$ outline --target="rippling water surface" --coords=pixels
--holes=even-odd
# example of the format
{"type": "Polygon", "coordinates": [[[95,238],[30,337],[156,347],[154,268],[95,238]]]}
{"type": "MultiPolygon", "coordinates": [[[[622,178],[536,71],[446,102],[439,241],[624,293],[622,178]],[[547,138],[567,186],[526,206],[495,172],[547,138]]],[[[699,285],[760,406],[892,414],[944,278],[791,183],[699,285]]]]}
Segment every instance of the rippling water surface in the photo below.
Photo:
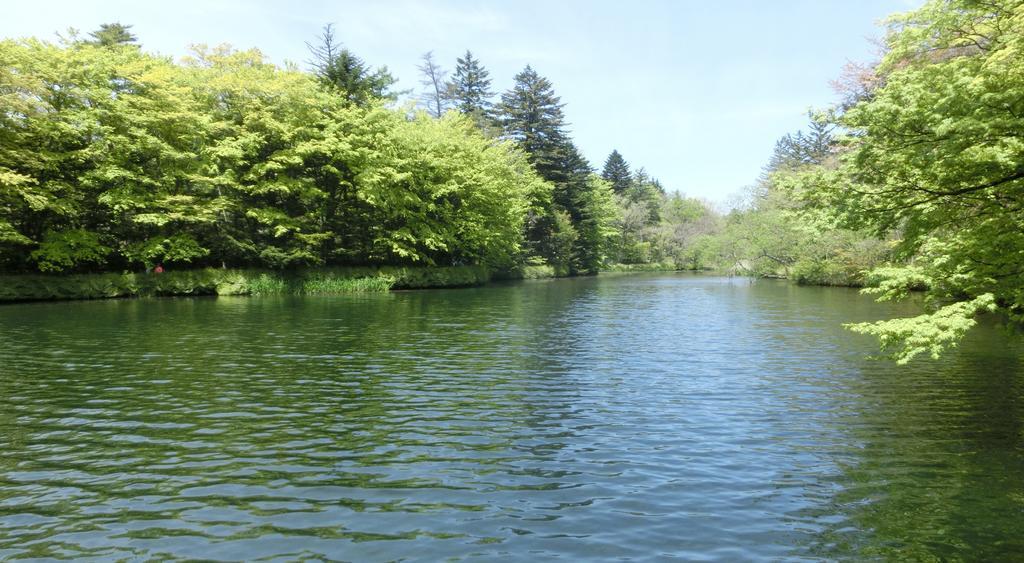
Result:
{"type": "Polygon", "coordinates": [[[607,277],[379,295],[284,298],[164,299],[0,306],[0,558],[285,560],[512,559],[803,559],[1012,559],[1024,557],[1024,393],[1021,337],[987,325],[975,331],[961,349],[938,361],[923,361],[904,368],[866,358],[873,342],[843,330],[839,323],[915,313],[909,306],[879,305],[849,289],[797,288],[785,283],[677,275],[607,277]]]}

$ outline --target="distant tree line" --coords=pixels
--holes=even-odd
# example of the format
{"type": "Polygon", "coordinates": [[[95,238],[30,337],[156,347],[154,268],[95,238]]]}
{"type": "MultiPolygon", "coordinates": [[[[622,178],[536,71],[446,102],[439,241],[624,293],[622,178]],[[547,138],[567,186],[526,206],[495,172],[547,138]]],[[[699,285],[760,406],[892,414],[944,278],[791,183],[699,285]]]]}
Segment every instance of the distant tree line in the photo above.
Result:
{"type": "Polygon", "coordinates": [[[668,221],[694,216],[664,210],[683,205],[710,216],[710,207],[678,196],[668,197],[660,184],[639,170],[635,175],[616,151],[621,170],[598,175],[568,135],[562,104],[551,83],[529,66],[515,76],[512,88],[498,96],[482,63],[468,50],[449,76],[428,52],[422,59],[422,112],[393,107],[396,81],[386,68],[373,68],[339,41],[329,24],[309,47],[309,72],[269,64],[260,52],[198,46],[180,64],[142,51],[129,25],[105,24],[84,39],[74,35],[55,44],[33,39],[0,41],[0,99],[7,111],[0,113],[0,264],[4,272],[85,272],[147,268],[159,263],[178,268],[211,266],[293,268],[323,265],[421,264],[434,265],[481,264],[504,269],[544,263],[565,274],[594,273],[608,263],[672,260],[685,254],[668,221]]]}

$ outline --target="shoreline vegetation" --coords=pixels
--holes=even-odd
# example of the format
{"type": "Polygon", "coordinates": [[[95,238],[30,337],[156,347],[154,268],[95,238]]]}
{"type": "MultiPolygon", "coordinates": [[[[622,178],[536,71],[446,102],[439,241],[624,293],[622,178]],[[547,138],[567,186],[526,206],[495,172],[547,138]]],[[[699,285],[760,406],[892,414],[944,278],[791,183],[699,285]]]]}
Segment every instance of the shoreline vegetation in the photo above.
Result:
{"type": "MultiPolygon", "coordinates": [[[[420,267],[329,267],[290,271],[212,268],[170,271],[158,274],[151,272],[101,273],[61,275],[0,275],[0,304],[47,301],[158,297],[302,295],[322,295],[430,289],[475,287],[495,282],[579,277],[543,264],[542,266],[526,266],[512,270],[493,270],[480,266],[420,267]]],[[[683,269],[671,262],[639,264],[611,264],[604,267],[598,274],[607,275],[667,272],[678,272],[735,275],[735,272],[683,269]]],[[[803,280],[790,280],[800,285],[863,287],[852,282],[846,283],[809,283],[803,280]]],[[[762,275],[761,278],[788,279],[783,276],[762,275]]]]}
{"type": "MultiPolygon", "coordinates": [[[[183,296],[211,296],[320,295],[481,286],[493,282],[571,277],[567,271],[560,272],[549,266],[532,266],[500,271],[478,266],[422,267],[381,267],[331,267],[292,271],[212,268],[151,273],[107,273],[58,275],[18,275],[0,276],[0,304],[37,301],[183,296]]],[[[681,271],[669,264],[650,264],[643,267],[611,267],[605,272],[618,273],[681,271]]]]}
{"type": "MultiPolygon", "coordinates": [[[[614,150],[600,173],[582,156],[567,131],[562,103],[548,80],[527,65],[497,102],[486,69],[467,50],[449,81],[428,55],[423,70],[436,78],[434,98],[400,106],[387,69],[373,69],[339,44],[329,25],[311,48],[311,69],[274,65],[258,50],[197,46],[179,62],[144,51],[126,25],[106,24],[87,39],[71,33],[54,44],[32,38],[0,41],[0,101],[10,107],[0,118],[0,276],[97,276],[110,287],[62,293],[107,294],[231,291],[284,284],[288,291],[306,292],[315,286],[346,288],[332,273],[329,282],[308,282],[303,272],[377,270],[456,272],[464,265],[533,278],[546,268],[559,275],[591,275],[612,263],[675,263],[701,269],[708,260],[695,245],[714,229],[720,218],[707,202],[669,192],[642,168],[635,170],[614,150]],[[211,270],[268,271],[265,275],[180,274],[160,283],[118,272],[211,270]]],[[[11,295],[48,295],[41,287],[60,285],[45,277],[32,288],[7,290],[11,295]]],[[[396,277],[396,287],[423,285],[403,274],[396,277]]],[[[466,284],[441,273],[433,285],[466,284]]]]}
{"type": "MultiPolygon", "coordinates": [[[[483,285],[495,278],[495,274],[486,268],[478,266],[459,266],[455,267],[406,267],[316,268],[294,271],[280,271],[261,269],[224,269],[212,268],[151,273],[114,273],[80,274],[59,276],[45,275],[6,276],[0,279],[0,302],[9,302],[170,296],[287,295],[304,295],[381,292],[397,289],[416,289],[483,285]]],[[[518,273],[523,277],[553,277],[554,273],[550,268],[534,268],[518,273]]]]}
{"type": "MultiPolygon", "coordinates": [[[[384,68],[374,70],[338,43],[329,25],[311,48],[314,65],[308,71],[274,65],[260,52],[198,46],[180,62],[144,52],[127,25],[105,24],[88,39],[72,34],[55,43],[31,39],[0,41],[0,99],[11,108],[0,117],[0,302],[164,295],[242,295],[334,293],[478,285],[494,279],[529,279],[637,271],[714,270],[741,275],[784,277],[800,252],[758,247],[756,241],[777,238],[776,224],[748,220],[763,215],[749,209],[724,216],[708,202],[670,192],[644,169],[633,167],[614,149],[599,172],[581,155],[567,131],[562,105],[550,82],[527,65],[497,102],[487,70],[467,50],[450,78],[428,54],[421,70],[434,78],[434,93],[415,105],[397,106],[393,79],[384,68]]],[[[810,148],[803,141],[776,150],[779,161],[788,163],[810,148]]]]}

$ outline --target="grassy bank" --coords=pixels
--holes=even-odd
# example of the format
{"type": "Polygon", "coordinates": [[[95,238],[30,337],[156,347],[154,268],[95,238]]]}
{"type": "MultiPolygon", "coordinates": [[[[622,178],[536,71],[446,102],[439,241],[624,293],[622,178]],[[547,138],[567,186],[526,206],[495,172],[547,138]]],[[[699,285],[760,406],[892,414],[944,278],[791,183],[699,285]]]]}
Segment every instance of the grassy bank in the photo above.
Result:
{"type": "MultiPolygon", "coordinates": [[[[799,262],[789,269],[781,269],[773,271],[745,272],[714,270],[705,270],[705,272],[749,276],[770,279],[784,279],[792,281],[799,285],[816,286],[849,287],[860,288],[865,286],[865,271],[863,267],[856,265],[808,260],[799,262]]],[[[601,273],[627,273],[650,272],[693,271],[680,267],[671,261],[661,263],[629,264],[612,264],[603,268],[601,273]]]]}
{"type": "MultiPolygon", "coordinates": [[[[63,275],[17,275],[0,277],[0,301],[90,299],[151,296],[317,294],[387,291],[393,289],[411,289],[472,286],[487,283],[494,276],[488,269],[480,266],[461,266],[457,267],[391,267],[321,268],[290,272],[264,270],[212,269],[169,271],[159,274],[143,273],[63,275]]],[[[531,277],[542,277],[543,272],[531,271],[531,277]]]]}
{"type": "Polygon", "coordinates": [[[619,263],[607,265],[601,268],[601,273],[618,273],[641,272],[668,272],[681,271],[685,268],[678,267],[674,262],[652,262],[654,263],[624,264],[619,263]]]}
{"type": "MultiPolygon", "coordinates": [[[[496,280],[524,280],[566,277],[570,274],[547,265],[524,267],[509,271],[493,271],[481,266],[425,267],[345,267],[319,268],[288,272],[282,271],[246,269],[207,269],[168,271],[161,274],[142,273],[59,275],[18,275],[0,276],[0,302],[90,299],[159,296],[240,295],[305,295],[374,292],[408,289],[445,288],[477,286],[496,280]]],[[[799,284],[860,287],[864,285],[863,274],[858,272],[795,268],[787,278],[799,284]]],[[[601,274],[680,271],[674,263],[652,263],[648,264],[613,264],[605,267],[601,274]]]]}

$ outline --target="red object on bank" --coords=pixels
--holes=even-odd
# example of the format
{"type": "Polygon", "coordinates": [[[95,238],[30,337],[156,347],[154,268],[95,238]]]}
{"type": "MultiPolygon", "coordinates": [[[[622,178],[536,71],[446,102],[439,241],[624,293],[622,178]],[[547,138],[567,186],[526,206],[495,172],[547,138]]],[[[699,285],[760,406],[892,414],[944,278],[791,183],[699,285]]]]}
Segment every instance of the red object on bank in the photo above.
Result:
{"type": "Polygon", "coordinates": [[[163,273],[164,269],[163,269],[162,265],[157,265],[154,269],[154,273],[159,274],[163,273]]]}

